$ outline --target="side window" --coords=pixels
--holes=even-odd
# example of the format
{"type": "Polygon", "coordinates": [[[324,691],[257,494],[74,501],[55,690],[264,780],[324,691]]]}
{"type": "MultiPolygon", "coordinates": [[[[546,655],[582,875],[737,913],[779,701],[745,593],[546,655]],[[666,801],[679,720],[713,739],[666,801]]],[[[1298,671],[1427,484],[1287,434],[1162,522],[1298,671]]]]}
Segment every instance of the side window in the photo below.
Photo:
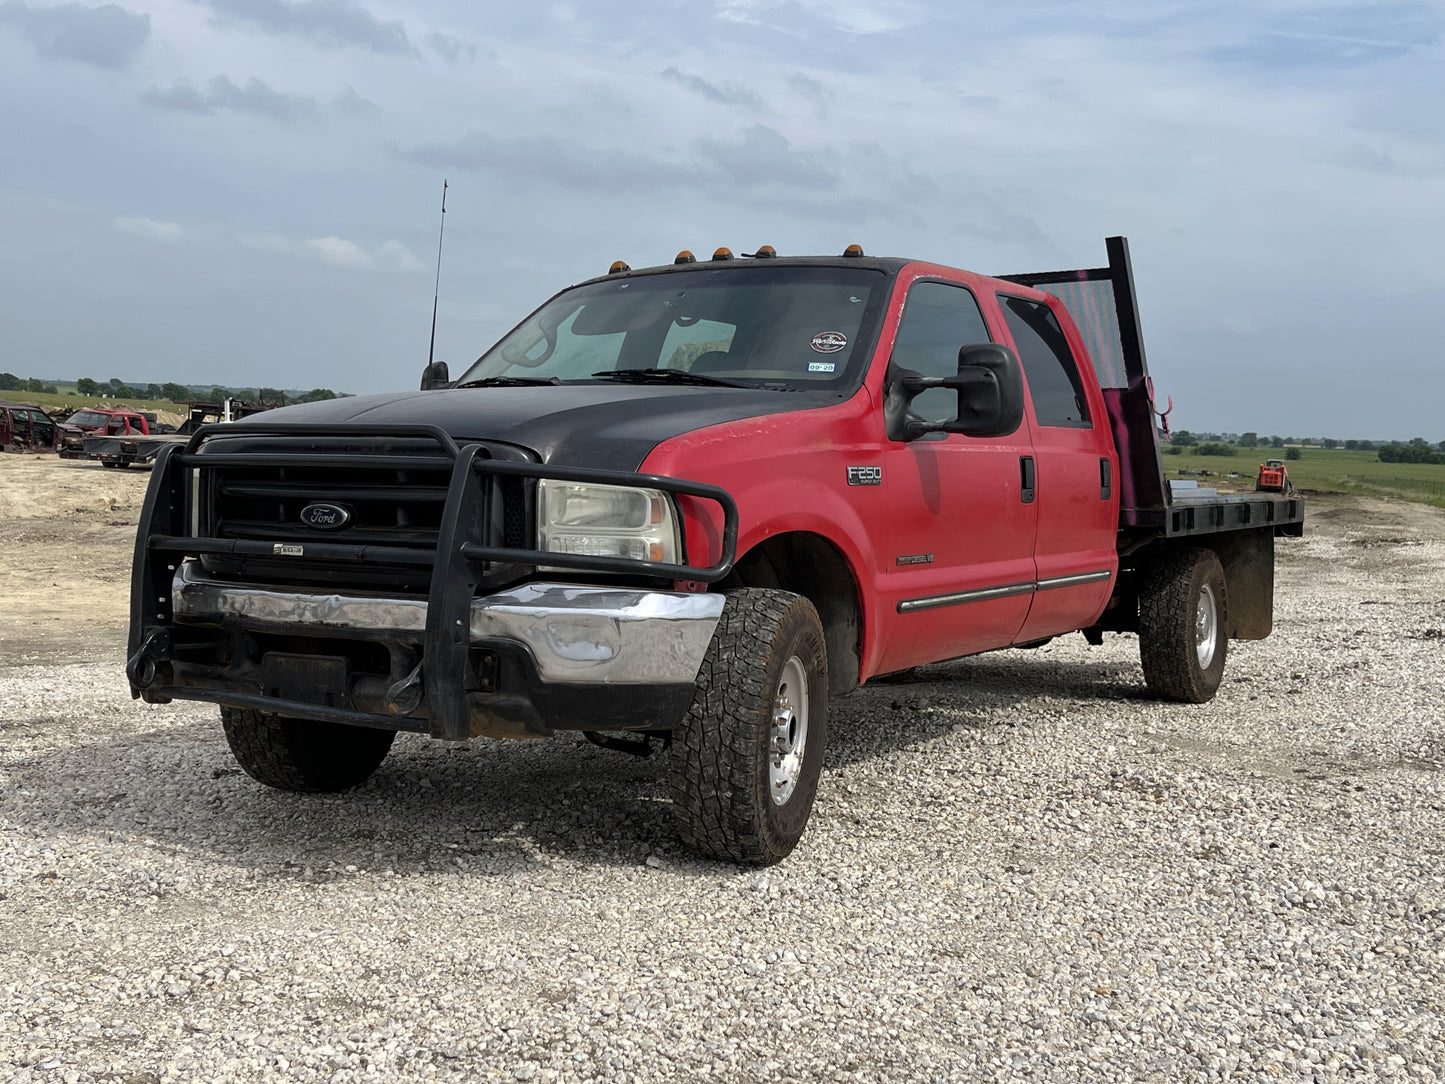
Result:
{"type": "MultiPolygon", "coordinates": [[[[939,282],[923,281],[913,284],[906,299],[891,358],[891,368],[912,371],[928,377],[950,376],[958,371],[958,350],[965,345],[992,341],[975,296],[965,287],[939,282]]],[[[954,416],[957,404],[957,393],[944,389],[932,389],[913,398],[911,412],[930,421],[941,421],[954,416]]]]}
{"type": "Polygon", "coordinates": [[[1040,425],[1085,428],[1092,427],[1084,388],[1073,356],[1062,329],[1046,304],[1000,294],[999,299],[1005,319],[1016,344],[1033,404],[1036,420],[1040,425]]]}

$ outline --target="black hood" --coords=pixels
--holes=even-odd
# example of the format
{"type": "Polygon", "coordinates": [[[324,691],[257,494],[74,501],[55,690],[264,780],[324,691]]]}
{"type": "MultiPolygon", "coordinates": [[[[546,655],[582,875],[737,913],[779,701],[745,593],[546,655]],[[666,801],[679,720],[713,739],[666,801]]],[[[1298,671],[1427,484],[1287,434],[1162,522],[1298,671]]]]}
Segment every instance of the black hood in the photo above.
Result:
{"type": "Polygon", "coordinates": [[[837,404],[837,394],[726,388],[583,384],[438,390],[351,397],[298,405],[251,416],[253,422],[401,425],[429,424],[439,426],[460,442],[472,440],[504,442],[532,450],[544,463],[635,471],[656,445],[679,434],[729,421],[837,404]]]}

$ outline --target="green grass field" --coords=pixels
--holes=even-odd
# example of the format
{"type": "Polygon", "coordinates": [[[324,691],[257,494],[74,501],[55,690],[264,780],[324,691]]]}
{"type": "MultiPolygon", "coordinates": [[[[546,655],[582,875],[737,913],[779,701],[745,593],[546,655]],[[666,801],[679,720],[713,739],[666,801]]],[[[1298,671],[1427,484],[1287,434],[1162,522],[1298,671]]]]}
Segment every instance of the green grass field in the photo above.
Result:
{"type": "MultiPolygon", "coordinates": [[[[1301,449],[1302,458],[1286,463],[1290,478],[1297,489],[1360,494],[1400,498],[1445,508],[1445,465],[1381,463],[1375,451],[1330,450],[1310,447],[1301,449]]],[[[1252,489],[1259,465],[1269,458],[1283,458],[1284,449],[1258,448],[1253,450],[1239,449],[1235,456],[1163,455],[1166,476],[1171,479],[1180,478],[1179,470],[1210,470],[1220,477],[1198,479],[1204,485],[1218,484],[1222,488],[1252,489]],[[1221,477],[1231,471],[1239,472],[1241,479],[1229,480],[1221,477]]]]}
{"type": "Polygon", "coordinates": [[[168,400],[128,399],[101,399],[94,396],[83,396],[71,390],[52,394],[21,391],[0,392],[0,398],[10,401],[32,404],[50,410],[68,406],[79,408],[92,407],[140,411],[163,411],[185,414],[187,408],[168,400]]]}

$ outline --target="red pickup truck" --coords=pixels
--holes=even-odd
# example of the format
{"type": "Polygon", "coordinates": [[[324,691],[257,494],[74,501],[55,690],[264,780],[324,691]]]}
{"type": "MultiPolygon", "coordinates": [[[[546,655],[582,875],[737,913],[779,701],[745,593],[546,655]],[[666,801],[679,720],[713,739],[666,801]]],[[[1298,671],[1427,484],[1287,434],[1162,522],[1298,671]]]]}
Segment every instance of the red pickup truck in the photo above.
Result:
{"type": "Polygon", "coordinates": [[[75,412],[58,425],[59,437],[57,451],[60,458],[75,459],[90,458],[83,444],[86,437],[100,435],[108,436],[149,435],[151,431],[147,418],[141,413],[97,408],[87,408],[75,412]]]}
{"type": "Polygon", "coordinates": [[[632,271],[627,265],[555,295],[454,381],[441,363],[426,368],[421,391],[300,405],[228,426],[206,428],[158,456],[137,539],[128,675],[135,696],[216,702],[234,755],[258,781],[290,791],[334,791],[364,782],[402,729],[450,740],[584,731],[597,745],[637,752],[669,746],[677,827],[689,848],[721,859],[766,864],[787,855],[805,830],[825,753],[829,701],[874,678],[924,664],[1080,632],[1093,644],[1107,631],[1137,633],[1145,683],[1161,697],[1197,704],[1215,695],[1232,639],[1264,638],[1272,627],[1274,537],[1303,532],[1304,503],[1284,494],[1173,490],[1166,485],[1125,240],[1109,238],[1107,267],[995,278],[923,262],[863,256],[780,258],[769,249],[632,271]]]}

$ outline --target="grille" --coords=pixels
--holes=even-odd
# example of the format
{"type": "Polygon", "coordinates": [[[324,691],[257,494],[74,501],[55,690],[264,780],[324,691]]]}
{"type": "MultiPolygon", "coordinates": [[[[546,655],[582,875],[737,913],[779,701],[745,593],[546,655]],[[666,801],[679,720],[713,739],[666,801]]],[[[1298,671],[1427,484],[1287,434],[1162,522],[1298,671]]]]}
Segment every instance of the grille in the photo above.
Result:
{"type": "MultiPolygon", "coordinates": [[[[423,442],[416,448],[403,447],[411,442],[389,442],[384,453],[391,462],[380,466],[371,461],[379,450],[350,441],[338,444],[312,441],[305,450],[329,456],[346,455],[346,466],[312,466],[299,463],[295,445],[283,449],[272,443],[263,447],[281,452],[278,463],[223,467],[204,470],[202,533],[216,538],[295,544],[330,542],[394,547],[431,555],[437,546],[451,473],[450,462],[437,462],[436,445],[423,442]],[[302,510],[317,503],[339,506],[349,514],[344,526],[323,531],[304,524],[302,510]],[[395,466],[398,451],[415,452],[418,465],[395,466]]],[[[372,559],[340,561],[244,556],[207,556],[203,564],[213,574],[237,580],[294,585],[353,586],[425,593],[430,585],[432,562],[417,566],[372,559]]],[[[523,549],[528,542],[529,524],[527,491],[519,478],[483,478],[476,484],[493,486],[490,520],[478,541],[523,549]]],[[[488,569],[488,581],[495,581],[504,569],[488,569]]]]}

